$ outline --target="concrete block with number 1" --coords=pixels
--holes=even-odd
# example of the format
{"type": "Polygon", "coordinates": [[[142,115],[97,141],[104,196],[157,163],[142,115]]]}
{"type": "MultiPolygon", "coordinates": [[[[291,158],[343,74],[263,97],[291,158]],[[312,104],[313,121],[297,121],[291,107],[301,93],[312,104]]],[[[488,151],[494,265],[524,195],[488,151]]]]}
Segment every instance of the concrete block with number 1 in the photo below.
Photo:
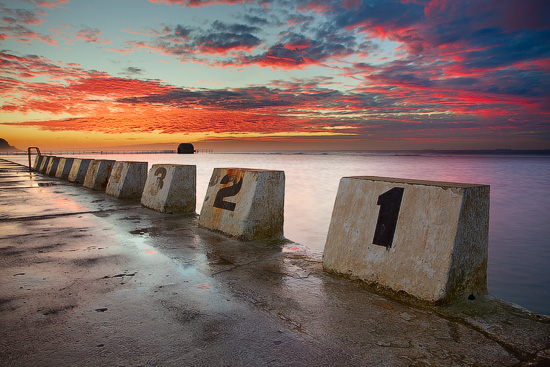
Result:
{"type": "Polygon", "coordinates": [[[114,163],[105,192],[108,195],[123,199],[141,199],[147,176],[147,172],[148,162],[134,162],[118,161],[114,163]]]}
{"type": "Polygon", "coordinates": [[[449,304],[487,293],[488,230],[489,224],[489,186],[485,185],[438,182],[376,177],[344,177],[340,182],[323,256],[323,266],[326,271],[343,274],[397,292],[403,292],[433,304],[449,304]]]}
{"type": "Polygon", "coordinates": [[[233,168],[215,168],[213,172],[202,208],[199,221],[199,225],[209,229],[216,230],[237,238],[244,240],[271,238],[283,238],[285,176],[283,171],[260,170],[233,168]]]}
{"type": "Polygon", "coordinates": [[[160,212],[173,213],[194,213],[196,208],[196,165],[155,164],[150,169],[141,199],[141,205],[160,212]]]}

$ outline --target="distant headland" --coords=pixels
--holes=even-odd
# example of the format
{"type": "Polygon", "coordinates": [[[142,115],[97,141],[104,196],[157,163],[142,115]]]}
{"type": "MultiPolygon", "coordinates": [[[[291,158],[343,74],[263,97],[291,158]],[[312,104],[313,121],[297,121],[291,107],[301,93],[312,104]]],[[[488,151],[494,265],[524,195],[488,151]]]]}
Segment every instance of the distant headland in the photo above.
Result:
{"type": "Polygon", "coordinates": [[[5,152],[7,151],[12,152],[16,152],[20,151],[20,150],[13,146],[9,145],[9,144],[5,139],[1,138],[0,139],[0,151],[4,151],[5,152]]]}

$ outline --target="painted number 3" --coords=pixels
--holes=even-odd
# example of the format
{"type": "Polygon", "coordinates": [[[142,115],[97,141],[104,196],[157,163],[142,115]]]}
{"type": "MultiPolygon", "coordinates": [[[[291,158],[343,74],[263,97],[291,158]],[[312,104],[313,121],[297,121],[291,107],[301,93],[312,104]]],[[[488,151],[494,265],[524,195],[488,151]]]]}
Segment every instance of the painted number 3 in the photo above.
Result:
{"type": "Polygon", "coordinates": [[[373,240],[373,244],[383,246],[389,248],[392,246],[394,234],[396,229],[400,208],[404,191],[404,188],[396,187],[384,193],[379,196],[377,203],[380,207],[373,240]]]}
{"type": "Polygon", "coordinates": [[[159,190],[163,188],[164,183],[164,179],[166,178],[167,173],[167,169],[163,167],[158,167],[153,175],[157,176],[157,182],[159,189],[159,190]]]}
{"type": "MultiPolygon", "coordinates": [[[[225,187],[220,189],[217,194],[214,202],[213,206],[218,208],[227,210],[234,211],[236,206],[236,203],[224,201],[224,198],[229,197],[237,195],[241,189],[243,180],[241,176],[239,181],[230,186],[225,187]]],[[[221,179],[220,184],[225,184],[229,183],[231,179],[229,175],[226,175],[221,179]]]]}

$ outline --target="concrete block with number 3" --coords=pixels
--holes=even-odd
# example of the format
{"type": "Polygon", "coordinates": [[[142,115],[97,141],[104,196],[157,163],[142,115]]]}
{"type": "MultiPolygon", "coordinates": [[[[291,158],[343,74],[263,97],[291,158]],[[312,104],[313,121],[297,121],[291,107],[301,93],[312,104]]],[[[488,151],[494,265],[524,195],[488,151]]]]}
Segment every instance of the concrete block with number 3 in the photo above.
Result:
{"type": "Polygon", "coordinates": [[[335,203],[323,256],[323,266],[326,271],[343,274],[383,288],[405,293],[433,304],[448,304],[487,292],[487,269],[489,213],[489,185],[452,183],[373,177],[346,177],[341,179],[335,203]]]}
{"type": "Polygon", "coordinates": [[[140,199],[142,195],[147,176],[147,172],[148,162],[132,162],[118,161],[114,163],[105,192],[108,195],[123,199],[140,199]]]}
{"type": "Polygon", "coordinates": [[[268,238],[279,238],[283,237],[285,177],[283,171],[277,171],[231,168],[215,168],[213,172],[202,208],[199,221],[199,225],[245,240],[268,238]]]}
{"type": "Polygon", "coordinates": [[[108,182],[115,160],[92,160],[88,168],[84,181],[83,186],[90,189],[98,191],[105,191],[107,186],[108,182]]]}
{"type": "Polygon", "coordinates": [[[160,212],[173,213],[194,213],[196,208],[196,165],[155,164],[150,169],[141,199],[141,205],[160,212]]]}

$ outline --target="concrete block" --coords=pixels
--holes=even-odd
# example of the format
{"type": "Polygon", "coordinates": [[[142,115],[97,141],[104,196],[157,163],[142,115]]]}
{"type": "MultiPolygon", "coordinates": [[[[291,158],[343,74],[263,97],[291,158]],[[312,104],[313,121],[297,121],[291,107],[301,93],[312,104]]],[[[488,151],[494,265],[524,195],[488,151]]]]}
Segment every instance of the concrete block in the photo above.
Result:
{"type": "Polygon", "coordinates": [[[59,162],[55,176],[56,177],[62,179],[67,179],[73,164],[74,158],[61,158],[59,162]]]}
{"type": "Polygon", "coordinates": [[[45,173],[49,176],[50,176],[54,177],[57,171],[57,168],[59,164],[61,157],[53,157],[48,163],[48,165],[45,173]]]}
{"type": "Polygon", "coordinates": [[[174,213],[178,212],[183,213],[194,213],[196,208],[196,165],[189,165],[155,164],[150,169],[141,199],[141,205],[160,212],[165,212],[174,213]]]}
{"type": "Polygon", "coordinates": [[[114,164],[106,189],[106,194],[119,198],[126,199],[140,199],[143,191],[147,176],[148,162],[129,162],[117,161],[114,164]]]}
{"type": "Polygon", "coordinates": [[[348,177],[341,179],[335,203],[323,256],[323,266],[326,271],[343,274],[395,291],[401,291],[434,304],[447,304],[466,299],[471,294],[486,294],[489,214],[489,185],[481,185],[412,180],[374,177],[348,177]]]}
{"type": "Polygon", "coordinates": [[[265,238],[279,238],[283,237],[285,177],[283,171],[260,170],[233,168],[215,168],[213,172],[202,208],[199,221],[199,225],[245,240],[265,238]]]}
{"type": "Polygon", "coordinates": [[[105,191],[107,186],[108,182],[115,160],[93,160],[90,164],[87,172],[85,177],[83,186],[97,191],[105,191]]]}
{"type": "Polygon", "coordinates": [[[37,155],[35,158],[35,161],[33,165],[33,171],[37,172],[38,171],[39,171],[41,165],[45,157],[46,156],[41,155],[37,155]]]}
{"type": "Polygon", "coordinates": [[[42,160],[41,165],[39,169],[39,172],[45,175],[49,164],[49,162],[53,160],[54,156],[44,156],[46,157],[42,160]]]}
{"type": "Polygon", "coordinates": [[[73,162],[71,169],[68,176],[68,181],[72,183],[79,184],[84,184],[85,177],[92,159],[84,159],[76,158],[73,162]]]}

